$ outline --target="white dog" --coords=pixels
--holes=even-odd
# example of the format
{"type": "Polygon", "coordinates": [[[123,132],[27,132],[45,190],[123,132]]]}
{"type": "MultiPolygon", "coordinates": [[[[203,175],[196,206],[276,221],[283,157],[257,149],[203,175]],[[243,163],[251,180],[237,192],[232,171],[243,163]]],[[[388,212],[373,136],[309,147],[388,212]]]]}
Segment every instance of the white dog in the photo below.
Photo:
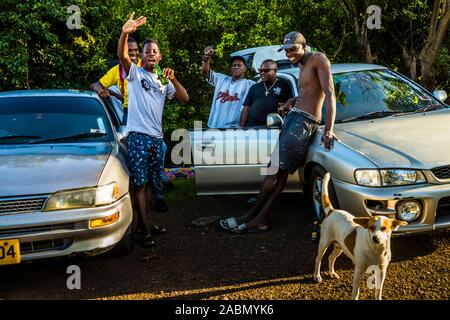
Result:
{"type": "Polygon", "coordinates": [[[322,186],[322,205],[326,216],[322,223],[320,239],[318,247],[318,253],[316,257],[314,279],[317,282],[321,282],[320,269],[323,256],[330,244],[334,242],[334,249],[329,258],[329,275],[333,278],[339,278],[334,269],[334,264],[338,256],[343,252],[353,261],[355,267],[354,272],[352,298],[357,300],[359,296],[359,287],[361,278],[363,274],[369,266],[377,266],[379,271],[379,277],[376,282],[375,298],[381,300],[382,288],[388,265],[391,259],[390,241],[391,233],[396,230],[401,226],[407,225],[406,222],[390,219],[383,216],[378,216],[367,218],[357,218],[345,211],[341,210],[335,210],[330,201],[328,193],[328,185],[330,178],[330,173],[326,173],[323,179],[322,186]]]}

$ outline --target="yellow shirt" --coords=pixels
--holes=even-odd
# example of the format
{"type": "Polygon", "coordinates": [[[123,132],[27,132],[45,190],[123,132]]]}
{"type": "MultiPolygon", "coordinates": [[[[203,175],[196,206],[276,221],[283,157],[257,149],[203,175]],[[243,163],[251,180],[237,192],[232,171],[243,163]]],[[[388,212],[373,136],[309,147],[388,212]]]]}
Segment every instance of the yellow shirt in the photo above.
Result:
{"type": "MultiPolygon", "coordinates": [[[[108,88],[112,86],[117,85],[120,91],[123,92],[124,100],[124,104],[123,102],[124,107],[128,107],[128,93],[127,82],[124,78],[123,83],[123,87],[122,89],[120,78],[119,68],[119,64],[110,69],[99,81],[103,86],[104,88],[108,88]]],[[[141,60],[139,58],[138,62],[138,66],[142,65],[141,64],[141,60]]],[[[123,78],[127,77],[124,73],[123,78]]]]}

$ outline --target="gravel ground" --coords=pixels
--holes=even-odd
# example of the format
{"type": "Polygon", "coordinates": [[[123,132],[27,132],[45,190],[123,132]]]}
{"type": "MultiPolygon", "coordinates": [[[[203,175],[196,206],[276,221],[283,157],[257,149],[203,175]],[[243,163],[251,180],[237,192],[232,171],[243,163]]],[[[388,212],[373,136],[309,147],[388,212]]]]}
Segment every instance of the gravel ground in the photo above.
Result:
{"type": "MultiPolygon", "coordinates": [[[[179,188],[168,195],[170,208],[168,213],[152,213],[153,221],[169,226],[170,232],[158,238],[158,247],[154,249],[155,258],[146,261],[142,258],[149,253],[138,245],[131,255],[119,256],[109,253],[94,257],[46,261],[0,268],[0,298],[5,299],[213,299],[228,300],[237,299],[338,300],[351,298],[352,276],[353,271],[351,261],[343,255],[337,260],[336,269],[342,279],[334,280],[323,274],[324,281],[320,284],[313,282],[314,259],[317,245],[309,240],[312,220],[305,212],[302,196],[296,195],[282,195],[276,204],[270,220],[270,231],[261,234],[232,235],[220,230],[215,224],[204,227],[194,227],[189,224],[195,219],[214,215],[225,217],[244,212],[248,207],[248,196],[231,196],[197,197],[192,193],[192,181],[182,181],[179,188]],[[74,264],[81,267],[81,290],[67,290],[67,267],[74,264]]],[[[383,299],[402,300],[428,299],[433,300],[447,300],[450,296],[450,229],[429,234],[392,238],[392,261],[389,267],[383,293],[383,299]]],[[[363,278],[360,299],[374,299],[374,292],[365,286],[367,275],[363,278]]]]}

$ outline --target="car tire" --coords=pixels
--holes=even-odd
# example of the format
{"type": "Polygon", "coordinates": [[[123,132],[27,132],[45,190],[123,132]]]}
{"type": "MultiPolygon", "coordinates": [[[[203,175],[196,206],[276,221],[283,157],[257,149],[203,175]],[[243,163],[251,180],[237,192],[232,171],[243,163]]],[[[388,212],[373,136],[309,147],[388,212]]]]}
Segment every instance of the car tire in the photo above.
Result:
{"type": "Polygon", "coordinates": [[[124,236],[116,245],[113,250],[113,253],[117,255],[127,255],[132,253],[134,249],[135,241],[135,236],[138,222],[138,218],[136,210],[134,208],[133,201],[131,201],[132,213],[132,220],[124,236]]]}
{"type": "Polygon", "coordinates": [[[114,254],[119,255],[127,255],[132,253],[134,249],[135,237],[134,232],[128,231],[127,229],[127,233],[119,242],[114,248],[113,250],[114,254]]]}
{"type": "MultiPolygon", "coordinates": [[[[307,195],[308,205],[314,219],[318,220],[320,223],[325,217],[321,203],[322,191],[322,182],[323,178],[327,171],[321,166],[317,165],[312,170],[309,179],[307,189],[307,195]]],[[[339,206],[336,195],[332,180],[330,180],[328,188],[329,190],[329,196],[332,204],[335,209],[339,209],[339,206]]]]}

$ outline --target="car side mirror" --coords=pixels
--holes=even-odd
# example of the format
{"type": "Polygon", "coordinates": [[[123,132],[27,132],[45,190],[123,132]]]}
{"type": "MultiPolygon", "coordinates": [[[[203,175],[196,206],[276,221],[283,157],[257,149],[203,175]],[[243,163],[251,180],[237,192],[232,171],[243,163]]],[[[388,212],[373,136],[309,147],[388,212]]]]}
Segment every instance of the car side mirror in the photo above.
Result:
{"type": "Polygon", "coordinates": [[[276,113],[271,113],[267,116],[266,121],[266,123],[268,128],[278,128],[282,126],[284,121],[280,115],[276,113]]]}
{"type": "Polygon", "coordinates": [[[441,102],[445,102],[448,96],[446,92],[447,91],[441,90],[437,90],[433,92],[434,97],[435,97],[441,101],[441,102]]]}

